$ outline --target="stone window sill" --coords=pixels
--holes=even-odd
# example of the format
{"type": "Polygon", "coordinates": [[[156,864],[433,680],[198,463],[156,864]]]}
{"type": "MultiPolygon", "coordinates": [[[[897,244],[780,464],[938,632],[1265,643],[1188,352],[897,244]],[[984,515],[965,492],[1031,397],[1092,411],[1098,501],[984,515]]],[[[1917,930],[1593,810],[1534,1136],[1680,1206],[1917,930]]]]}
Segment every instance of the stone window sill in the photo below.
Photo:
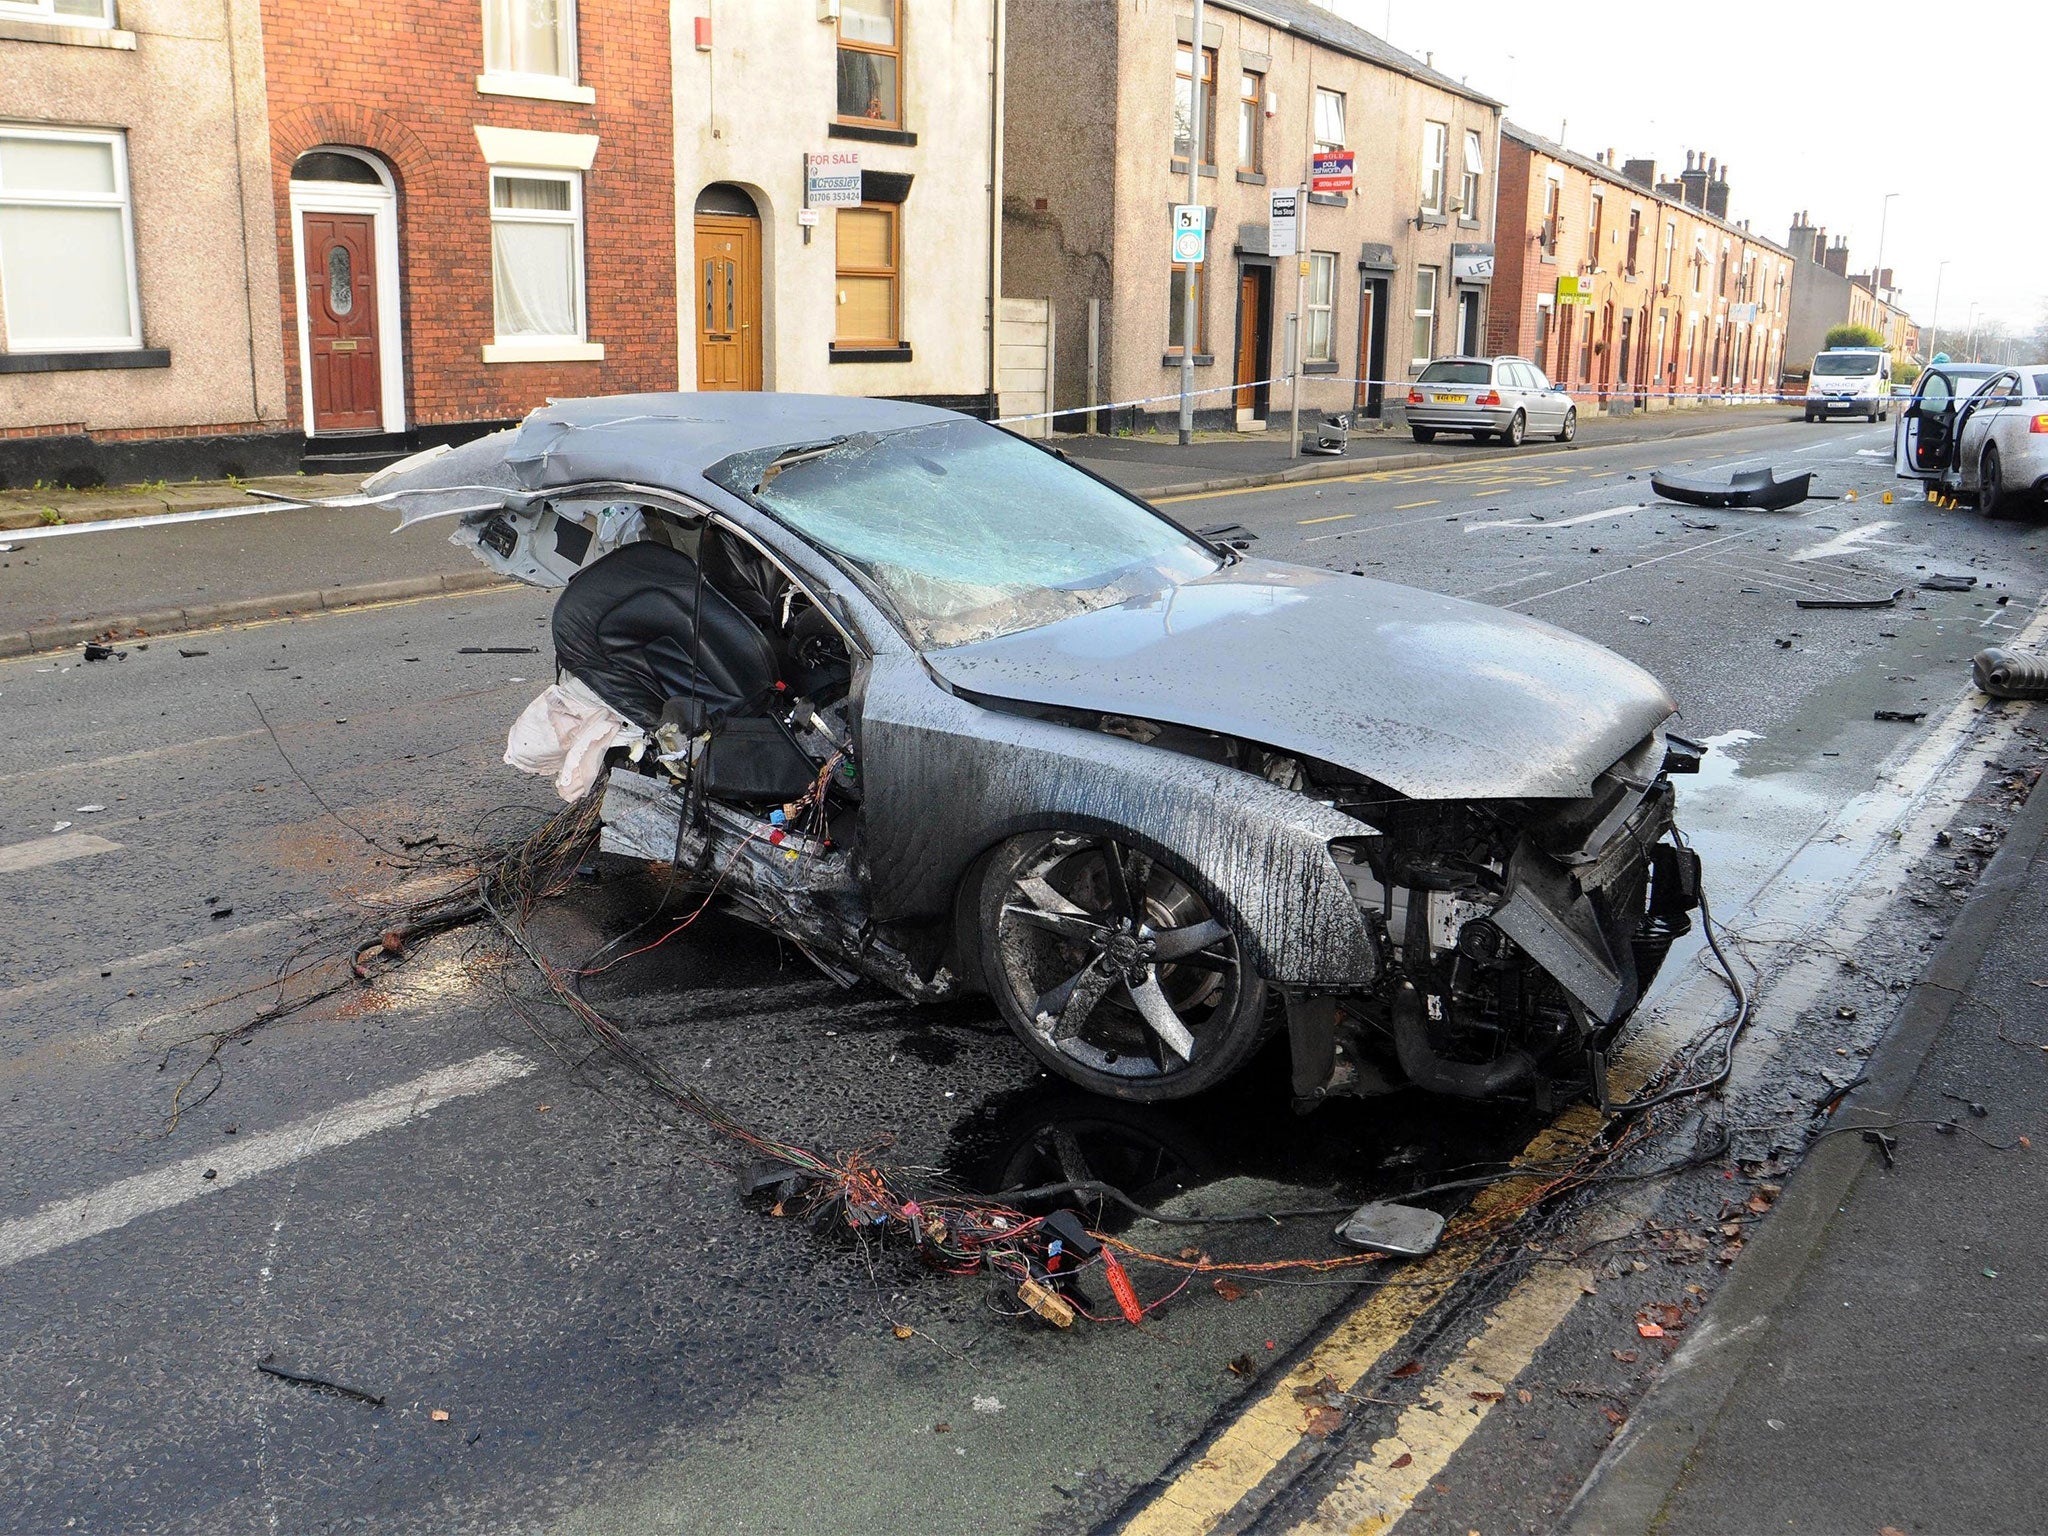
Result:
{"type": "Polygon", "coordinates": [[[1236,180],[1240,183],[1255,185],[1267,185],[1267,177],[1263,172],[1240,170],[1236,172],[1236,180]]]}
{"type": "Polygon", "coordinates": [[[482,346],[482,360],[487,364],[546,362],[594,362],[603,360],[605,353],[604,344],[567,341],[553,342],[533,342],[487,343],[482,346]]]}
{"type": "Polygon", "coordinates": [[[1302,372],[1305,376],[1320,375],[1334,375],[1338,373],[1339,367],[1335,361],[1316,362],[1309,361],[1302,364],[1302,372]]]}
{"type": "MultiPolygon", "coordinates": [[[[1177,158],[1170,161],[1170,174],[1180,177],[1186,177],[1188,170],[1188,164],[1185,158],[1177,158]]],[[[1218,166],[1211,164],[1205,164],[1200,168],[1199,176],[1215,179],[1218,175],[1218,166]]]]}
{"type": "Polygon", "coordinates": [[[16,17],[0,17],[0,39],[28,42],[134,51],[138,46],[135,32],[115,28],[66,24],[16,17]]]}
{"type": "Polygon", "coordinates": [[[827,137],[914,147],[918,142],[917,133],[895,128],[843,122],[834,122],[827,125],[827,137]]]}
{"type": "Polygon", "coordinates": [[[100,351],[28,352],[0,353],[0,374],[166,368],[170,366],[170,354],[167,348],[136,348],[100,351]]]}
{"type": "MultiPolygon", "coordinates": [[[[1178,371],[1181,365],[1181,357],[1178,352],[1168,351],[1162,355],[1162,368],[1178,371]]],[[[1213,366],[1215,359],[1213,354],[1197,352],[1192,360],[1197,368],[1213,366]]]]}
{"type": "Polygon", "coordinates": [[[590,105],[595,105],[596,95],[593,87],[544,76],[525,76],[484,74],[476,78],[476,88],[479,94],[590,105]]]}
{"type": "Polygon", "coordinates": [[[1348,206],[1349,199],[1346,194],[1340,193],[1310,191],[1309,202],[1314,205],[1340,208],[1348,206]]]}

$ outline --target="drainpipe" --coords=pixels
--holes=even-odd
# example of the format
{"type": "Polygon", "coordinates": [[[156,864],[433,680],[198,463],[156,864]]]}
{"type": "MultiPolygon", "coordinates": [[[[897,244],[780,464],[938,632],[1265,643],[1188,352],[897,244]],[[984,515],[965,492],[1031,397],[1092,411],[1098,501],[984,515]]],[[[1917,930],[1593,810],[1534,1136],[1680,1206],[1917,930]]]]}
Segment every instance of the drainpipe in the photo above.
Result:
{"type": "MultiPolygon", "coordinates": [[[[1205,303],[1210,298],[1204,276],[1208,264],[1205,233],[1204,262],[1184,264],[1182,345],[1179,376],[1178,445],[1185,447],[1192,443],[1193,421],[1194,359],[1199,328],[1197,292],[1205,303]]],[[[1204,0],[1192,0],[1190,126],[1187,204],[1200,207],[1199,178],[1204,142],[1203,94],[1199,82],[1204,60],[1204,0]]],[[[1216,74],[1221,74],[1220,55],[1216,74]]],[[[1220,79],[1213,82],[1220,91],[1220,79]]]]}
{"type": "MultiPolygon", "coordinates": [[[[1001,279],[1002,196],[1003,72],[1002,67],[1005,44],[1005,0],[991,0],[991,42],[989,136],[989,218],[988,225],[986,374],[989,405],[992,416],[998,412],[998,331],[1001,279]]],[[[1048,410],[1054,408],[1050,397],[1045,405],[1048,410]]]]}

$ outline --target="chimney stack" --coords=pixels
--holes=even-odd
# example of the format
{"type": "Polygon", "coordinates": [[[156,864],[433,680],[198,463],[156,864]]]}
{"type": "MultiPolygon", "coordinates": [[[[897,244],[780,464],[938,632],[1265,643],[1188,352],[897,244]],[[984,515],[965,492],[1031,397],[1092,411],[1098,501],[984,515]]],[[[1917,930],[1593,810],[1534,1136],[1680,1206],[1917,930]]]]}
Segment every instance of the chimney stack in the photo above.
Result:
{"type": "Polygon", "coordinates": [[[1729,190],[1726,167],[1721,167],[1706,188],[1706,208],[1711,214],[1724,219],[1728,217],[1729,190]]]}
{"type": "Polygon", "coordinates": [[[1845,237],[1839,237],[1826,250],[1824,264],[1828,270],[1845,279],[1848,275],[1848,264],[1849,254],[1848,243],[1845,237]]]}
{"type": "Polygon", "coordinates": [[[1654,191],[1657,187],[1656,163],[1653,159],[1641,158],[1631,158],[1624,163],[1623,172],[1625,178],[1647,190],[1654,191]]]}
{"type": "Polygon", "coordinates": [[[1683,186],[1683,199],[1688,205],[1703,209],[1706,205],[1706,192],[1709,176],[1704,157],[1688,150],[1687,157],[1687,168],[1680,178],[1683,186]]]}

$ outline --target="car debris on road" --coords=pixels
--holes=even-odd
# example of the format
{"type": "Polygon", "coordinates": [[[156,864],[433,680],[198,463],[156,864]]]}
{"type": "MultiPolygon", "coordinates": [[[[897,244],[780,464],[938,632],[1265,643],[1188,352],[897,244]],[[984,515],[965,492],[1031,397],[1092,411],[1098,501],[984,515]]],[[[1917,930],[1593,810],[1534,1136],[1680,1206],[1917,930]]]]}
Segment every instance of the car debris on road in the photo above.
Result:
{"type": "Polygon", "coordinates": [[[1666,500],[1703,507],[1781,510],[1809,498],[1811,472],[1802,472],[1780,480],[1773,469],[1736,471],[1722,480],[1704,475],[1686,475],[1663,469],[1652,474],[1652,489],[1666,500]]]}

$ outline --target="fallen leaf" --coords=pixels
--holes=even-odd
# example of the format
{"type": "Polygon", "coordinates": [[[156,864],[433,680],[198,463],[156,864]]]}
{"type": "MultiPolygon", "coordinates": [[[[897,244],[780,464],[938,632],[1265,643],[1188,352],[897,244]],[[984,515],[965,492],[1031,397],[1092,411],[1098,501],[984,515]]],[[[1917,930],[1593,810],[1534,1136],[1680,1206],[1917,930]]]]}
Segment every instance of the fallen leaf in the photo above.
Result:
{"type": "Polygon", "coordinates": [[[916,1329],[909,1326],[898,1324],[893,1329],[894,1336],[899,1340],[907,1340],[915,1336],[916,1329]]]}
{"type": "Polygon", "coordinates": [[[1751,1197],[1746,1203],[1746,1209],[1755,1214],[1760,1215],[1765,1213],[1769,1210],[1771,1202],[1760,1194],[1751,1197]]]}
{"type": "Polygon", "coordinates": [[[952,1432],[950,1423],[941,1421],[937,1423],[933,1426],[933,1434],[944,1434],[952,1432]]]}
{"type": "Polygon", "coordinates": [[[1408,1467],[1413,1461],[1412,1454],[1406,1451],[1389,1463],[1389,1469],[1398,1469],[1408,1467]]]}
{"type": "Polygon", "coordinates": [[[1580,1282],[1579,1289],[1581,1293],[1587,1295],[1597,1295],[1598,1293],[1596,1286],[1589,1282],[1580,1282]]]}
{"type": "Polygon", "coordinates": [[[1502,1401],[1506,1394],[1501,1391],[1470,1391],[1469,1396],[1476,1401],[1492,1403],[1502,1401]]]}
{"type": "Polygon", "coordinates": [[[1240,1377],[1248,1378],[1255,1374],[1256,1367],[1251,1356],[1247,1353],[1239,1355],[1228,1362],[1227,1367],[1232,1373],[1240,1377]]]}
{"type": "Polygon", "coordinates": [[[1324,1406],[1340,1406],[1344,1393],[1332,1375],[1326,1373],[1314,1383],[1293,1388],[1291,1393],[1297,1401],[1305,1403],[1317,1403],[1324,1406]]]}
{"type": "Polygon", "coordinates": [[[1533,1393],[1527,1388],[1517,1390],[1517,1399],[1523,1405],[1530,1405],[1533,1401],[1533,1393]]]}
{"type": "Polygon", "coordinates": [[[1610,1423],[1618,1426],[1624,1422],[1624,1415],[1616,1409],[1603,1406],[1601,1410],[1610,1423]]]}
{"type": "Polygon", "coordinates": [[[1610,1352],[1617,1362],[1632,1364],[1637,1362],[1639,1358],[1638,1352],[1634,1350],[1621,1350],[1617,1349],[1610,1352]]]}
{"type": "Polygon", "coordinates": [[[1880,1529],[1879,1536],[1905,1536],[1904,1532],[1895,1527],[1888,1525],[1880,1529]]]}
{"type": "Polygon", "coordinates": [[[1665,1329],[1654,1323],[1638,1322],[1637,1329],[1640,1337],[1647,1338],[1660,1338],[1665,1336],[1665,1329]]]}
{"type": "Polygon", "coordinates": [[[1742,1240],[1738,1239],[1729,1243],[1716,1253],[1714,1257],[1716,1262],[1726,1265],[1733,1265],[1744,1245],[1742,1240]]]}
{"type": "Polygon", "coordinates": [[[1193,1261],[1199,1259],[1202,1250],[1193,1246],[1186,1246],[1178,1251],[1177,1258],[1186,1261],[1193,1261]]]}
{"type": "Polygon", "coordinates": [[[1215,1293],[1226,1302],[1242,1299],[1246,1292],[1226,1276],[1219,1276],[1212,1283],[1215,1293]]]}
{"type": "Polygon", "coordinates": [[[1403,1379],[1412,1377],[1421,1373],[1422,1366],[1419,1360],[1411,1360],[1394,1370],[1391,1374],[1394,1379],[1403,1379]]]}
{"type": "Polygon", "coordinates": [[[1325,1405],[1311,1409],[1305,1417],[1302,1433],[1314,1438],[1323,1438],[1341,1426],[1344,1416],[1339,1409],[1325,1405]]]}
{"type": "Polygon", "coordinates": [[[1729,1238],[1738,1238],[1742,1236],[1743,1228],[1739,1222],[1729,1221],[1721,1224],[1720,1231],[1722,1236],[1729,1238]]]}
{"type": "Polygon", "coordinates": [[[1680,1331],[1685,1325],[1684,1310],[1681,1305],[1670,1303],[1657,1303],[1655,1309],[1659,1315],[1659,1319],[1666,1331],[1680,1331]]]}
{"type": "Polygon", "coordinates": [[[447,1410],[439,1409],[430,1410],[430,1419],[434,1422],[447,1422],[450,1418],[450,1414],[447,1410]]]}
{"type": "Polygon", "coordinates": [[[2017,1138],[2017,1143],[2020,1148],[2024,1150],[2030,1150],[2032,1144],[2029,1137],[2022,1135],[2017,1138]]]}

